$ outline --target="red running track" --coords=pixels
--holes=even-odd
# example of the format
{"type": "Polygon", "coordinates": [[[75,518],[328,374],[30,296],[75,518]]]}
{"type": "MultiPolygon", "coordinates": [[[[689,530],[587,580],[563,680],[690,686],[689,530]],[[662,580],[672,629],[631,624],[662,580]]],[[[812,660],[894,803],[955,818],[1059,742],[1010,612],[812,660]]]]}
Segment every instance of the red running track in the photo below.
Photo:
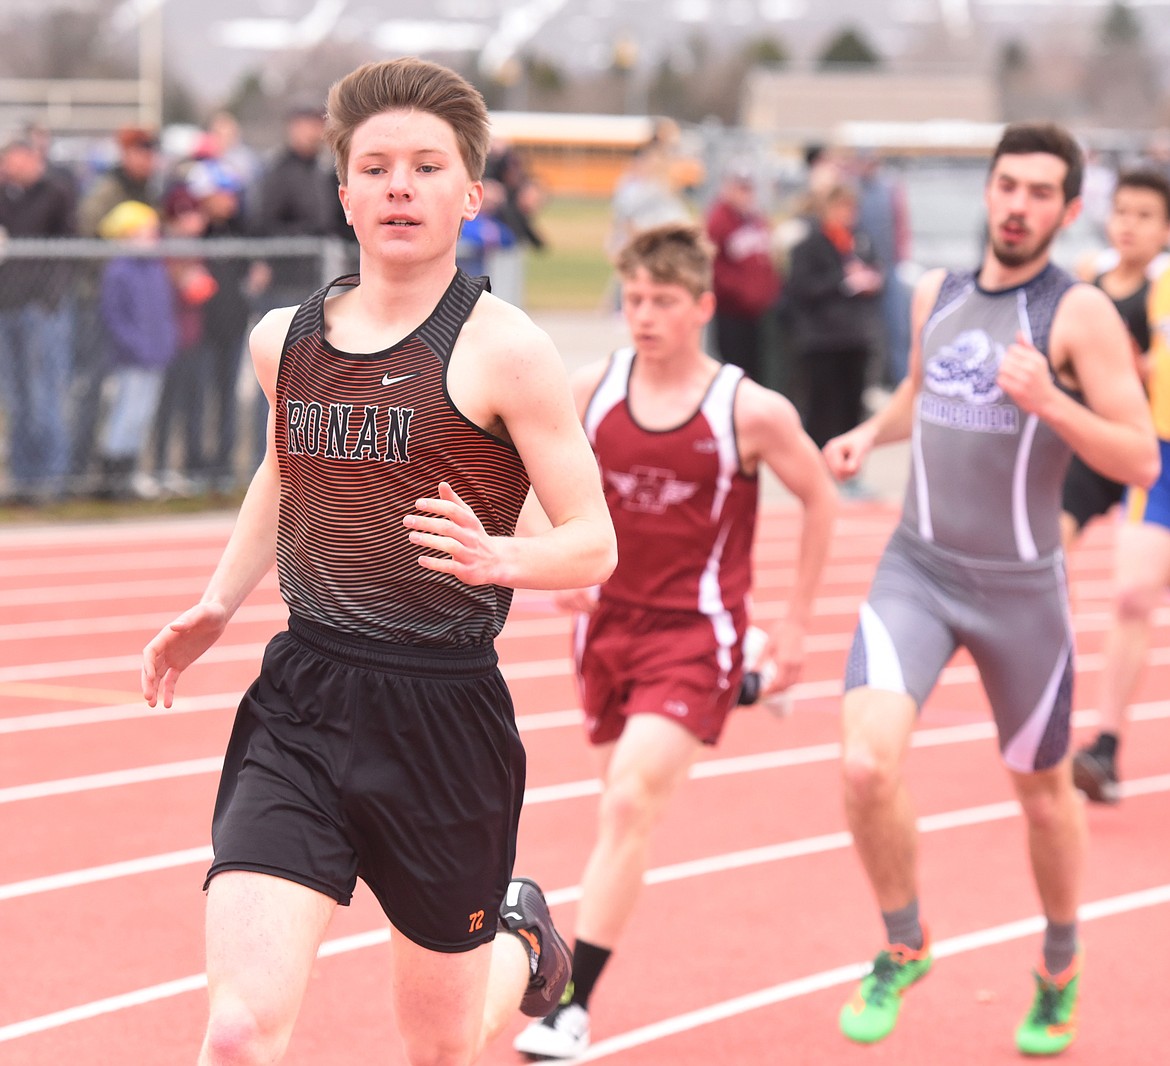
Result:
{"type": "MultiPolygon", "coordinates": [[[[1024,830],[996,753],[984,700],[966,660],[955,660],[925,711],[907,767],[921,820],[922,899],[939,950],[934,972],[910,995],[895,1034],[876,1048],[853,1047],[836,1033],[836,1011],[881,940],[880,924],[844,827],[838,786],[837,709],[842,669],[858,604],[896,515],[886,505],[849,504],[837,531],[793,718],[779,722],[760,709],[737,712],[721,745],[699,764],[656,836],[652,872],[630,928],[594,998],[594,1045],[586,1059],[630,1066],[772,1063],[990,1064],[1017,1062],[1011,1032],[1029,1002],[1041,922],[1025,856],[1024,830]]],[[[123,1064],[162,1066],[193,1062],[204,1022],[201,891],[216,774],[238,696],[257,670],[262,645],[284,620],[273,581],[256,590],[218,646],[186,675],[175,710],[150,712],[137,696],[137,666],[144,641],[199,594],[228,533],[230,517],[0,530],[0,1065],[123,1064]]],[[[1117,809],[1090,808],[1091,847],[1082,914],[1087,957],[1080,1038],[1064,1058],[1072,1063],[1141,1066],[1170,1062],[1159,1020],[1170,932],[1170,698],[1170,615],[1162,610],[1124,759],[1127,796],[1117,809]]],[[[581,731],[568,659],[568,623],[536,595],[520,595],[499,645],[529,752],[529,787],[517,868],[545,885],[559,923],[571,935],[579,875],[592,840],[597,788],[581,731]]],[[[338,910],[285,1062],[292,1064],[404,1063],[388,1007],[386,931],[372,897],[362,888],[351,908],[338,910]]],[[[1078,648],[1077,738],[1091,730],[1102,634],[1107,623],[1112,529],[1098,522],[1071,559],[1078,648]]],[[[764,514],[758,547],[757,608],[765,616],[778,610],[791,575],[796,515],[783,505],[764,514]]],[[[509,1040],[524,1022],[520,1017],[483,1061],[516,1066],[509,1040]]]]}

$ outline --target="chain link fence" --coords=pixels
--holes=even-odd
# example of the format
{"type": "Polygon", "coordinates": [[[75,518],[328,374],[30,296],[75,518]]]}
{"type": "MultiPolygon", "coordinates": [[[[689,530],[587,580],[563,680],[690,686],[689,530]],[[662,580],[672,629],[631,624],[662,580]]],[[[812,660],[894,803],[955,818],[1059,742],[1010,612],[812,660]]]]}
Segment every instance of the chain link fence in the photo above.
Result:
{"type": "MultiPolygon", "coordinates": [[[[171,240],[148,245],[81,239],[0,241],[0,502],[33,504],[73,497],[148,499],[234,492],[246,484],[263,453],[267,404],[255,381],[246,351],[249,329],[268,309],[298,303],[323,283],[357,269],[354,245],[337,239],[302,238],[171,240]]],[[[507,291],[519,284],[511,261],[484,265],[498,270],[507,291]]]]}

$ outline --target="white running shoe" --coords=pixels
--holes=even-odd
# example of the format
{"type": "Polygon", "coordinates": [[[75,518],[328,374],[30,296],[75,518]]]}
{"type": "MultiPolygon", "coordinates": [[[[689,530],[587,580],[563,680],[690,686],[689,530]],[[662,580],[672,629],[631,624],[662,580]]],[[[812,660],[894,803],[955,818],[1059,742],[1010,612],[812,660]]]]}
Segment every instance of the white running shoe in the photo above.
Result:
{"type": "Polygon", "coordinates": [[[512,1044],[516,1051],[533,1057],[549,1059],[573,1059],[584,1053],[589,1046],[590,1040],[589,1016],[586,1010],[578,1004],[569,1003],[557,1007],[548,1017],[532,1023],[519,1033],[512,1044]]]}

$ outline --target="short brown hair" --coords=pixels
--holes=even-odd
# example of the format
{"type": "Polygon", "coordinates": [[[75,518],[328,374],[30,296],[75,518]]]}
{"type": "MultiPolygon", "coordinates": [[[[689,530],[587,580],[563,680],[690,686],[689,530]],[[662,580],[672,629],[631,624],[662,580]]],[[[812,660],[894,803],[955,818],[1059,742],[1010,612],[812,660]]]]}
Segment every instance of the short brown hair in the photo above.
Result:
{"type": "Polygon", "coordinates": [[[357,127],[372,116],[388,111],[415,110],[433,114],[447,122],[454,131],[464,164],[472,180],[482,180],[490,139],[490,123],[482,95],[463,77],[446,67],[413,57],[367,63],[336,82],[329,91],[326,108],[326,139],[334,154],[339,181],[346,182],[352,136],[357,127]]]}
{"type": "Polygon", "coordinates": [[[713,247],[700,228],[694,224],[669,223],[644,230],[630,239],[617,255],[617,271],[623,278],[630,277],[640,268],[645,268],[656,283],[681,285],[696,297],[713,288],[713,247]]]}
{"type": "Polygon", "coordinates": [[[994,170],[996,163],[1001,156],[1041,153],[1054,155],[1066,163],[1066,174],[1061,187],[1066,204],[1080,196],[1084,170],[1084,155],[1076,140],[1068,130],[1054,122],[1037,123],[1017,122],[1006,127],[995,149],[991,160],[990,169],[994,170]]]}
{"type": "Polygon", "coordinates": [[[1167,219],[1170,220],[1170,180],[1160,171],[1153,168],[1144,167],[1125,171],[1119,174],[1115,187],[1115,192],[1123,188],[1144,189],[1156,193],[1162,200],[1167,219]]]}

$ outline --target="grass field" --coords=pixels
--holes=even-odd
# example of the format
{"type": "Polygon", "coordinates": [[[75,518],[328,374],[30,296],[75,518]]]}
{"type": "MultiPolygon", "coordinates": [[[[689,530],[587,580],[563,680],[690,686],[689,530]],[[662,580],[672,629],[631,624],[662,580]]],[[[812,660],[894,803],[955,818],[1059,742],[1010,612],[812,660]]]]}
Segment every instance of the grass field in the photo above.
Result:
{"type": "Polygon", "coordinates": [[[599,199],[551,198],[537,218],[537,227],[548,243],[544,251],[538,252],[528,251],[526,259],[525,305],[532,310],[589,310],[601,307],[610,284],[611,270],[604,248],[610,213],[608,201],[599,199]]]}

